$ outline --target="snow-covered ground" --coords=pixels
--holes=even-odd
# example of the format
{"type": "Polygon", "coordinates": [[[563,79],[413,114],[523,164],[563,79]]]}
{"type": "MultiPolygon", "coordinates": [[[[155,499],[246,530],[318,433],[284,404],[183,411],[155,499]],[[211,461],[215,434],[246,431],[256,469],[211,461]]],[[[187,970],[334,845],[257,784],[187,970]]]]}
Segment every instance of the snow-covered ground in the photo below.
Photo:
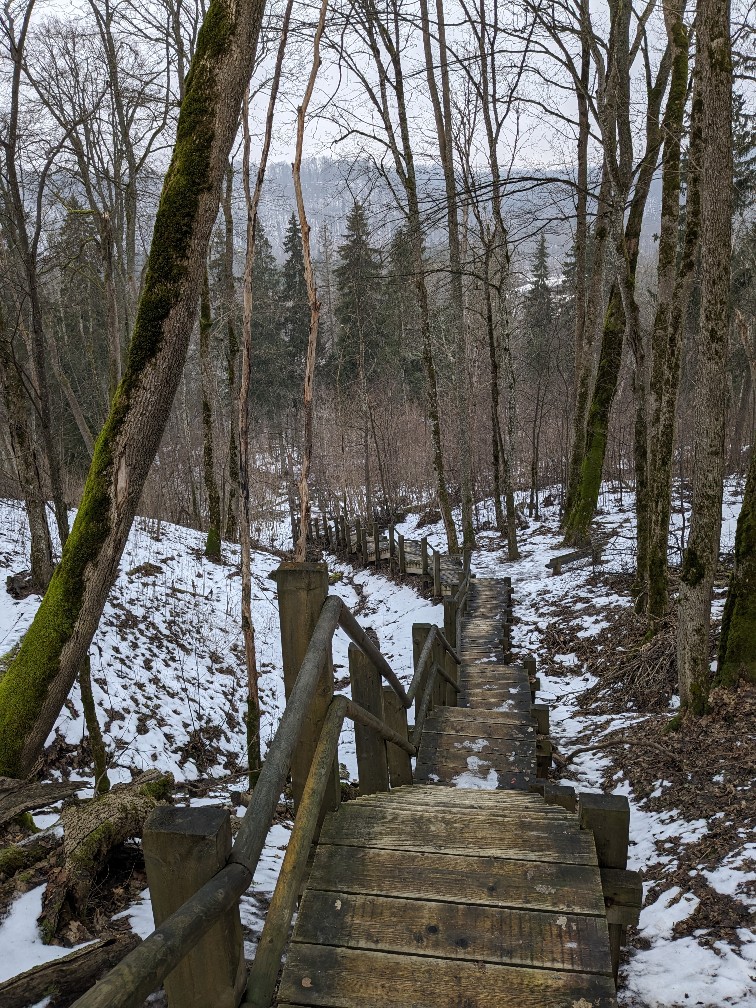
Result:
{"type": "MultiPolygon", "coordinates": [[[[91,651],[94,691],[109,757],[110,781],[127,780],[139,769],[156,768],[172,772],[178,781],[217,780],[206,800],[227,801],[245,766],[243,653],[239,624],[239,550],[225,545],[223,565],[210,564],[203,556],[204,537],[190,530],[163,524],[158,539],[154,522],[138,519],[132,530],[116,583],[91,651]]],[[[640,930],[644,948],[634,950],[624,968],[620,1002],[628,1008],[756,1005],[756,933],[743,928],[737,948],[702,933],[676,939],[672,927],[693,913],[698,898],[676,885],[663,890],[641,913],[640,930]]],[[[590,737],[598,748],[576,757],[565,780],[584,790],[610,789],[628,794],[631,805],[631,867],[643,870],[647,890],[659,885],[676,864],[675,848],[702,838],[710,827],[703,819],[688,821],[680,814],[653,811],[646,800],[636,799],[621,774],[606,780],[611,759],[599,749],[603,736],[644,716],[630,710],[624,717],[585,714],[579,700],[597,679],[574,653],[564,653],[552,674],[541,671],[541,699],[551,706],[551,730],[559,749],[569,750],[590,737]]],[[[545,564],[559,549],[557,507],[542,505],[541,518],[520,534],[521,560],[510,564],[495,532],[481,532],[472,570],[481,576],[510,575],[515,586],[517,622],[512,649],[520,655],[537,654],[567,600],[584,639],[597,635],[606,624],[606,614],[628,604],[625,598],[594,577],[592,565],[568,568],[561,577],[549,577],[545,564]]],[[[399,588],[381,576],[331,561],[330,568],[342,576],[332,587],[357,614],[362,624],[376,629],[385,655],[405,683],[411,675],[413,622],[441,622],[441,612],[408,587],[399,588]]],[[[264,745],[271,739],[283,706],[275,584],[268,576],[280,561],[262,550],[254,555],[253,615],[261,680],[264,745]]],[[[21,895],[0,927],[0,947],[11,952],[1,958],[0,980],[44,960],[59,951],[42,945],[31,921],[40,893],[21,895]]],[[[272,891],[290,830],[286,822],[273,825],[251,891],[242,904],[242,918],[252,934],[258,934],[264,906],[272,891]]],[[[631,572],[634,542],[633,497],[625,492],[622,503],[605,491],[599,523],[615,535],[605,553],[604,570],[631,572]]],[[[743,836],[743,844],[710,873],[710,885],[756,908],[746,886],[756,878],[754,837],[743,836]]],[[[28,542],[23,512],[16,505],[0,504],[0,580],[24,567],[28,542]]],[[[16,643],[32,619],[38,599],[15,602],[0,587],[0,655],[16,643]]],[[[54,732],[68,743],[79,744],[84,732],[79,694],[75,688],[54,732]]],[[[732,551],[739,499],[736,487],[728,486],[722,536],[723,551],[732,551]]],[[[153,928],[147,892],[127,913],[136,932],[145,935],[153,928]]],[[[334,662],[338,687],[347,692],[347,641],[339,634],[334,641],[334,662]]],[[[351,780],[356,776],[353,731],[346,725],[338,756],[351,780]]],[[[432,546],[445,547],[440,524],[421,528],[432,546]]],[[[418,516],[410,516],[400,529],[407,536],[414,535],[418,516]]],[[[91,793],[92,781],[83,767],[73,773],[91,793]]],[[[680,543],[681,524],[676,514],[670,545],[680,543]]],[[[725,593],[719,592],[714,608],[721,611],[725,593]]]]}

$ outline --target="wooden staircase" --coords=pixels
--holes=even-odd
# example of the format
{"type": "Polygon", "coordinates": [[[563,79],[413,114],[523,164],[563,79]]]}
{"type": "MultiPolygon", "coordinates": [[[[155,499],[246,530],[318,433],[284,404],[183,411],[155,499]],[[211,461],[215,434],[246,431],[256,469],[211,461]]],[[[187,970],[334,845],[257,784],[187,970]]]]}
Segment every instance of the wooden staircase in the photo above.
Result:
{"type": "Polygon", "coordinates": [[[525,666],[510,664],[506,618],[510,589],[500,581],[474,581],[460,652],[460,707],[438,707],[425,723],[415,773],[416,785],[367,796],[345,804],[325,819],[288,951],[279,990],[277,1005],[345,1008],[589,1008],[617,1004],[601,871],[593,831],[581,828],[576,815],[529,790],[537,779],[537,752],[530,677],[525,666]]]}

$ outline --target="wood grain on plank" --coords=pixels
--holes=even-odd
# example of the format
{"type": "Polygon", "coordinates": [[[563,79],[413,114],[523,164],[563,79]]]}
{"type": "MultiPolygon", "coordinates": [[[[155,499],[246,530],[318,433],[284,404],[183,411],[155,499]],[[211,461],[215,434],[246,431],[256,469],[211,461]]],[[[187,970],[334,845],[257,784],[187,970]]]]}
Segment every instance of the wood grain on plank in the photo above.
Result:
{"type": "Polygon", "coordinates": [[[310,888],[300,906],[295,941],[441,958],[507,964],[611,975],[612,969],[605,916],[585,916],[421,900],[320,891],[310,888]]]}
{"type": "Polygon", "coordinates": [[[442,818],[431,810],[365,807],[356,809],[357,802],[342,805],[339,811],[326,818],[321,834],[321,842],[358,846],[369,846],[424,851],[444,851],[452,853],[496,853],[501,856],[525,860],[560,860],[565,862],[597,864],[594,840],[585,832],[550,823],[541,818],[529,822],[527,815],[515,820],[510,819],[492,820],[489,816],[466,809],[455,812],[451,809],[442,818]]]}
{"type": "Polygon", "coordinates": [[[444,1008],[572,1008],[615,1008],[613,979],[604,976],[413,956],[303,944],[295,941],[291,944],[279,991],[279,1004],[323,1006],[334,1008],[444,1008]]]}
{"type": "Polygon", "coordinates": [[[604,905],[598,866],[548,862],[541,864],[473,854],[466,856],[348,847],[321,843],[317,849],[308,883],[312,888],[418,899],[444,900],[448,902],[585,914],[604,914],[604,905]]]}

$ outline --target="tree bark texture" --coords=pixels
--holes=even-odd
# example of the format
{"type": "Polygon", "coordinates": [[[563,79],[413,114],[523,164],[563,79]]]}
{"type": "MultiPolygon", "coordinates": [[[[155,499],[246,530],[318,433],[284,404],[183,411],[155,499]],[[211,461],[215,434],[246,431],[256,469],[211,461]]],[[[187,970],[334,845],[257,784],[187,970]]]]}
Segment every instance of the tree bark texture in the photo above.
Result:
{"type": "Polygon", "coordinates": [[[741,678],[756,684],[756,450],[752,447],[750,464],[743,502],[736,529],[734,568],[730,580],[728,594],[723,615],[716,680],[718,684],[729,687],[735,687],[741,678]]]}
{"type": "Polygon", "coordinates": [[[209,522],[205,550],[206,558],[216,562],[221,562],[221,502],[215,473],[213,419],[214,386],[210,347],[212,331],[212,319],[208,272],[206,266],[204,274],[200,302],[199,341],[202,395],[203,467],[205,488],[208,501],[209,522]]]}
{"type": "Polygon", "coordinates": [[[732,195],[733,173],[732,134],[732,65],[730,35],[730,4],[725,0],[701,0],[698,7],[696,69],[700,81],[702,132],[705,139],[701,155],[701,309],[698,338],[697,407],[695,414],[695,460],[690,531],[681,569],[678,633],[678,667],[681,707],[700,715],[706,708],[710,681],[709,658],[709,636],[712,588],[719,552],[724,461],[723,450],[727,411],[725,374],[729,344],[732,195]]]}
{"type": "Polygon", "coordinates": [[[238,124],[241,102],[249,78],[264,7],[262,0],[214,0],[207,12],[198,39],[179,116],[175,146],[159,204],[142,293],[122,379],[97,442],[77,517],[47,592],[17,654],[0,683],[0,773],[27,774],[38,757],[64,703],[94,635],[128,535],[149,469],[161,439],[181,375],[195,318],[209,240],[218,211],[221,182],[238,124]]]}

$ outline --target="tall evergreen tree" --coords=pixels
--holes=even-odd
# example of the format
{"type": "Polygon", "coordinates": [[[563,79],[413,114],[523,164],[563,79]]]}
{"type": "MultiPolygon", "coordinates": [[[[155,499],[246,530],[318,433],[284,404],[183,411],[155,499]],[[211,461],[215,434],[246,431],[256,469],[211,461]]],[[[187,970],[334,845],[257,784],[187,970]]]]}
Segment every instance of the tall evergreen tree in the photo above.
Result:
{"type": "Polygon", "coordinates": [[[305,277],[301,232],[296,215],[292,212],[288,224],[283,245],[285,259],[281,274],[281,332],[287,356],[288,364],[286,370],[291,389],[298,400],[304,374],[304,367],[309,334],[310,314],[305,277]]]}
{"type": "Polygon", "coordinates": [[[347,218],[344,242],[338,250],[339,262],[335,270],[337,285],[336,317],[339,327],[336,349],[343,378],[364,376],[366,380],[372,367],[391,353],[385,341],[382,272],[379,253],[370,243],[369,223],[364,206],[356,201],[347,218]]]}

